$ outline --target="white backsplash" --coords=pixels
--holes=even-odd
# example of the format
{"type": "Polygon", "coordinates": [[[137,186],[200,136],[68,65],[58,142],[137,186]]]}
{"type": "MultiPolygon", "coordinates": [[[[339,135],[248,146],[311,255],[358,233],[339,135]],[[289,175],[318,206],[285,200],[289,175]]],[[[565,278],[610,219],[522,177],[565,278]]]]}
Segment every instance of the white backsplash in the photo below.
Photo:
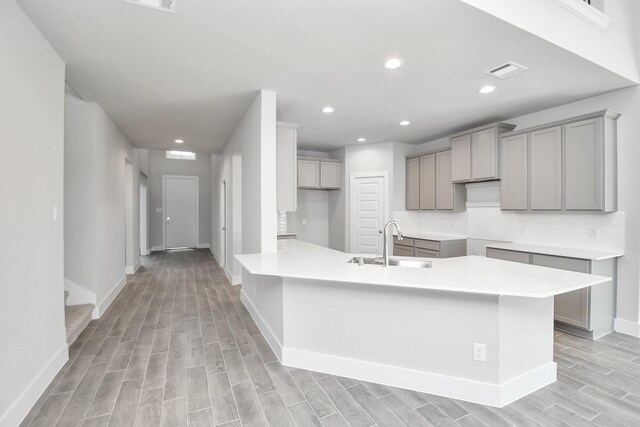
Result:
{"type": "MultiPolygon", "coordinates": [[[[393,211],[393,219],[398,221],[403,231],[417,231],[438,234],[460,235],[472,239],[513,242],[563,247],[570,247],[604,251],[624,251],[625,243],[625,212],[608,213],[570,212],[521,212],[503,211],[494,202],[496,193],[487,186],[468,186],[468,197],[467,210],[463,212],[413,211],[393,211]]],[[[477,246],[482,248],[482,241],[477,245],[469,245],[469,253],[478,251],[477,246]]]]}

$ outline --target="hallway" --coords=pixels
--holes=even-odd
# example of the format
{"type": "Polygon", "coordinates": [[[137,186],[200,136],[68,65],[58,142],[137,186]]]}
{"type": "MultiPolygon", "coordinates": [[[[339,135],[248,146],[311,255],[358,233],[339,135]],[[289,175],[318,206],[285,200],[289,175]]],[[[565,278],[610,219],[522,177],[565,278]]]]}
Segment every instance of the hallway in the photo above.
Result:
{"type": "Polygon", "coordinates": [[[144,258],[143,268],[129,278],[129,283],[101,319],[92,321],[71,348],[70,359],[23,422],[22,426],[212,426],[269,425],[275,427],[291,425],[305,426],[536,425],[637,425],[640,400],[639,371],[640,345],[636,339],[614,334],[595,343],[560,334],[555,338],[559,381],[501,410],[440,397],[281,366],[239,299],[240,287],[230,286],[207,249],[154,254],[144,258]]]}

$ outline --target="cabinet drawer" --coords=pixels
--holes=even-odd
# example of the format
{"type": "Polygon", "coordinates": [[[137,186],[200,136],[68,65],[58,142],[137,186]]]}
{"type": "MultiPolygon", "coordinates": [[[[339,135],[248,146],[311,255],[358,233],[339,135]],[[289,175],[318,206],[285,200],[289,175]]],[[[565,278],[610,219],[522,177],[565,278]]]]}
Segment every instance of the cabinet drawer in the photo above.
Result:
{"type": "Polygon", "coordinates": [[[507,250],[491,248],[486,248],[486,255],[488,258],[492,258],[521,263],[528,264],[530,263],[530,254],[528,253],[507,250]]]}
{"type": "Polygon", "coordinates": [[[410,238],[405,238],[401,240],[398,239],[397,236],[393,236],[393,243],[394,245],[405,246],[413,248],[414,246],[414,239],[410,238]]]}
{"type": "Polygon", "coordinates": [[[436,241],[426,240],[416,239],[415,242],[415,247],[418,248],[430,250],[435,251],[439,251],[440,249],[440,242],[436,241]]]}
{"type": "Polygon", "coordinates": [[[402,256],[413,257],[414,255],[414,248],[412,247],[404,246],[395,244],[393,248],[393,254],[396,256],[402,256]]]}
{"type": "Polygon", "coordinates": [[[417,257],[435,258],[439,258],[439,251],[429,250],[425,249],[415,248],[414,251],[414,256],[417,257]]]}
{"type": "Polygon", "coordinates": [[[581,259],[570,258],[547,255],[539,254],[532,254],[532,264],[547,267],[583,273],[590,273],[590,261],[581,259]]]}

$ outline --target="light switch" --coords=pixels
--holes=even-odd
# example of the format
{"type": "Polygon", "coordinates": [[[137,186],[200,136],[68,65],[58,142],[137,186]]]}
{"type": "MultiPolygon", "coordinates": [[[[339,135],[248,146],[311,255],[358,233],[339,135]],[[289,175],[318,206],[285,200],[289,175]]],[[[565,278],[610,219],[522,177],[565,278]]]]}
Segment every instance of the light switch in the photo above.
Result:
{"type": "Polygon", "coordinates": [[[302,219],[302,224],[305,225],[307,224],[307,219],[305,218],[302,219]]]}
{"type": "Polygon", "coordinates": [[[59,211],[57,206],[54,206],[53,209],[53,213],[52,218],[53,216],[53,222],[58,222],[59,220],[59,211]]]}

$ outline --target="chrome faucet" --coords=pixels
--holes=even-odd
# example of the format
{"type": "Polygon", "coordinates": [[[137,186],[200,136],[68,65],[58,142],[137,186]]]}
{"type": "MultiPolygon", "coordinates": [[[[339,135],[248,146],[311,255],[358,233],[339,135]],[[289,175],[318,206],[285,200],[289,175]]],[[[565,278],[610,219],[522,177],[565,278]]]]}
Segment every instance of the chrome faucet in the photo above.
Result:
{"type": "Polygon", "coordinates": [[[390,225],[394,225],[397,231],[398,236],[398,240],[402,240],[403,236],[399,226],[396,221],[389,221],[384,226],[383,230],[378,231],[383,234],[383,267],[387,267],[389,263],[389,259],[387,239],[388,234],[387,230],[390,225]]]}

